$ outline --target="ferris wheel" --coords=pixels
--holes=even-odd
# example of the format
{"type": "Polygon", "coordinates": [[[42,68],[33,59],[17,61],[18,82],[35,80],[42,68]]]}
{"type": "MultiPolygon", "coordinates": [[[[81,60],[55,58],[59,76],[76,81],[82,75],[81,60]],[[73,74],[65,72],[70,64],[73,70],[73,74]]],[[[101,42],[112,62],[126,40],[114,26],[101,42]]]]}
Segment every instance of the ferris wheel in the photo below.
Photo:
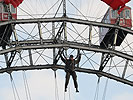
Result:
{"type": "Polygon", "coordinates": [[[107,5],[103,1],[107,0],[66,0],[22,0],[19,6],[14,5],[9,3],[8,5],[2,0],[0,0],[0,68],[0,90],[1,88],[0,97],[3,100],[118,100],[121,98],[125,98],[128,100],[132,97],[133,89],[132,91],[133,81],[133,45],[132,14],[133,12],[130,3],[133,3],[131,0],[128,5],[124,6],[119,15],[119,10],[115,10],[107,5]],[[76,71],[78,77],[79,93],[75,93],[74,89],[73,84],[70,80],[67,94],[64,91],[64,85],[65,75],[64,68],[65,66],[63,62],[61,61],[59,53],[63,53],[68,58],[72,53],[75,59],[76,55],[81,54],[81,59],[80,63],[76,65],[75,71],[76,71]]]}

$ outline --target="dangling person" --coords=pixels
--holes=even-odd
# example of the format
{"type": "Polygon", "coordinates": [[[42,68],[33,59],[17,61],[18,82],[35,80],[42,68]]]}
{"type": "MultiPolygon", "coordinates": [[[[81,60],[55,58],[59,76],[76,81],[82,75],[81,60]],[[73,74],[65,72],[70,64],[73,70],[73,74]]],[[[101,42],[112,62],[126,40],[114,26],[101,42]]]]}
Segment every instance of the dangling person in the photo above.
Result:
{"type": "Polygon", "coordinates": [[[75,65],[79,63],[81,58],[81,54],[80,53],[77,57],[77,59],[75,59],[74,60],[73,55],[70,55],[69,59],[68,60],[65,56],[64,59],[62,55],[59,56],[61,56],[61,60],[65,63],[65,69],[66,75],[65,88],[65,92],[67,92],[67,86],[69,82],[70,76],[71,74],[74,82],[74,85],[76,89],[76,92],[79,92],[78,88],[77,77],[75,70],[75,65]]]}

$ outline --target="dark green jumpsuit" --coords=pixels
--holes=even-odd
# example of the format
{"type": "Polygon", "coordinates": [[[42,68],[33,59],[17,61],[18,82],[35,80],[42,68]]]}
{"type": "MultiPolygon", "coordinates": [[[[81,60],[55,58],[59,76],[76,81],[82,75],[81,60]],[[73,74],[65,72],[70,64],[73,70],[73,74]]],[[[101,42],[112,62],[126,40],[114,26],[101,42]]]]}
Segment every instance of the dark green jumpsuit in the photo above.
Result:
{"type": "Polygon", "coordinates": [[[76,89],[76,92],[78,92],[78,86],[77,81],[77,77],[76,73],[74,69],[75,69],[75,64],[78,64],[79,63],[81,58],[81,54],[79,54],[79,57],[78,55],[77,59],[70,60],[72,59],[68,58],[70,59],[66,59],[66,56],[64,59],[61,55],[61,60],[66,64],[65,67],[66,76],[65,87],[65,91],[66,93],[67,86],[69,82],[70,76],[71,74],[74,82],[74,85],[76,89]]]}

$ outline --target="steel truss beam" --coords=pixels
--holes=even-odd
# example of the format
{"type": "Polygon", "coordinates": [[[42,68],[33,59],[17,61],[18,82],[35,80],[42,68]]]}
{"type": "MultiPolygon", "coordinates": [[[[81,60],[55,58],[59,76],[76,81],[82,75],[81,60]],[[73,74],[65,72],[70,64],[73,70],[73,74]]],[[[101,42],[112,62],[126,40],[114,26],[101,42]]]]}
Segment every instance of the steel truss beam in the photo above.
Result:
{"type": "Polygon", "coordinates": [[[109,60],[110,60],[111,56],[112,55],[108,54],[103,53],[102,56],[101,62],[99,70],[102,71],[105,67],[109,60]]]}
{"type": "Polygon", "coordinates": [[[110,49],[103,49],[98,46],[94,45],[96,46],[92,45],[94,46],[90,46],[87,44],[80,43],[74,42],[65,41],[61,41],[58,43],[57,41],[57,44],[53,44],[53,41],[55,40],[44,40],[42,45],[39,45],[37,44],[41,42],[39,41],[24,41],[26,42],[22,41],[22,43],[20,40],[19,44],[20,46],[10,48],[6,49],[0,51],[0,55],[10,52],[19,50],[23,50],[38,49],[48,49],[59,48],[63,48],[65,47],[74,49],[78,49],[82,50],[91,51],[102,53],[114,54],[112,55],[115,56],[116,56],[124,58],[128,60],[129,60],[133,61],[133,56],[129,55],[130,54],[123,53],[119,51],[110,49]]]}
{"type": "MultiPolygon", "coordinates": [[[[21,71],[34,70],[49,69],[53,69],[54,70],[59,69],[63,69],[64,71],[64,66],[62,65],[32,65],[34,66],[30,65],[32,66],[19,66],[7,68],[0,69],[0,73],[6,73],[4,72],[10,73],[14,71],[21,71]]],[[[95,74],[99,76],[103,76],[117,81],[128,85],[133,86],[133,81],[128,80],[114,75],[109,73],[103,72],[96,70],[89,69],[83,68],[78,68],[78,66],[75,70],[78,72],[81,72],[91,74],[95,74]]]]}
{"type": "Polygon", "coordinates": [[[133,35],[133,30],[131,30],[127,28],[122,27],[117,25],[109,24],[107,24],[99,22],[92,21],[80,19],[71,18],[67,17],[55,17],[57,18],[53,17],[55,18],[42,18],[28,19],[21,19],[13,20],[5,22],[0,23],[0,26],[10,24],[21,24],[36,23],[41,22],[42,23],[57,22],[65,22],[63,21],[67,22],[81,24],[85,25],[89,25],[101,27],[112,28],[120,29],[124,31],[126,31],[131,34],[133,35]]]}

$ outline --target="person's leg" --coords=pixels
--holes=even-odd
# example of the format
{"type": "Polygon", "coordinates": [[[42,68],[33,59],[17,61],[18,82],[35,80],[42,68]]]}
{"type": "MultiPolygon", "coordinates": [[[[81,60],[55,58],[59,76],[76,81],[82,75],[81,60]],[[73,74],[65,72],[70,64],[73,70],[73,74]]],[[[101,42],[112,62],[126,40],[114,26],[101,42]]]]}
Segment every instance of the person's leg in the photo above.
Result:
{"type": "Polygon", "coordinates": [[[72,76],[74,83],[75,89],[76,87],[76,92],[79,92],[78,89],[77,76],[75,72],[76,71],[72,72],[72,76]]]}
{"type": "Polygon", "coordinates": [[[65,93],[67,90],[67,86],[69,82],[70,77],[70,73],[68,72],[66,72],[66,76],[65,87],[65,93]]]}

